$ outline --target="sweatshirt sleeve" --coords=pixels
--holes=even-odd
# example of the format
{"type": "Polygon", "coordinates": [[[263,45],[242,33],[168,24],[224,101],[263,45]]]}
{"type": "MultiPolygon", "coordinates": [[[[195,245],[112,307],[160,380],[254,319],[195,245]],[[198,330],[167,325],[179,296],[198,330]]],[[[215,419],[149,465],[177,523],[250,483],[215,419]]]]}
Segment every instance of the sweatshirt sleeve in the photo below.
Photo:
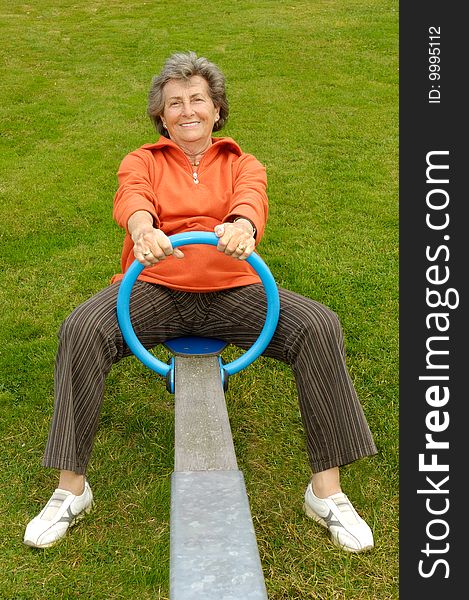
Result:
{"type": "Polygon", "coordinates": [[[129,154],[122,160],[117,174],[119,186],[115,195],[114,200],[113,217],[117,224],[128,231],[127,224],[129,219],[132,214],[140,210],[147,211],[153,216],[155,227],[159,227],[158,208],[158,200],[151,182],[151,162],[153,159],[151,152],[144,152],[137,150],[129,154]]]}
{"type": "Polygon", "coordinates": [[[231,221],[236,217],[244,217],[250,220],[254,225],[257,231],[256,236],[256,245],[261,239],[264,232],[268,214],[267,180],[265,167],[252,155],[243,153],[235,163],[233,169],[233,175],[234,187],[231,205],[229,212],[222,221],[227,222],[231,221]]]}

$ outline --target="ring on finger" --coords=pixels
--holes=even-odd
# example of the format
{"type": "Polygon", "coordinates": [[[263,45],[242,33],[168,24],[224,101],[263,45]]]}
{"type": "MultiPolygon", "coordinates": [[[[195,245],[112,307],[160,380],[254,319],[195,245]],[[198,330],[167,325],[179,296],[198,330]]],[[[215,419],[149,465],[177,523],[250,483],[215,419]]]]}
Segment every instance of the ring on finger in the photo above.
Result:
{"type": "Polygon", "coordinates": [[[150,255],[151,253],[151,251],[146,252],[142,253],[143,256],[145,257],[150,255]]]}
{"type": "Polygon", "coordinates": [[[239,244],[238,247],[240,250],[244,252],[246,248],[247,247],[243,244],[239,244]]]}

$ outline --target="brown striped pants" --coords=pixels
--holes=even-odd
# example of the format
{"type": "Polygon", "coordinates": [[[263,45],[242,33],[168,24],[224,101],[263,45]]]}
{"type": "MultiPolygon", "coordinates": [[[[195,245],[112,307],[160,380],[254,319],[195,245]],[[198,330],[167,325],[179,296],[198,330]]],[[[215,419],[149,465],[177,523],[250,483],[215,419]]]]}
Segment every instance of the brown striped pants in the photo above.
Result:
{"type": "MultiPolygon", "coordinates": [[[[317,302],[280,287],[280,316],[278,326],[264,355],[291,365],[296,380],[300,410],[306,434],[308,455],[313,472],[343,465],[377,452],[372,436],[346,367],[342,328],[335,313],[317,302]]],[[[89,462],[99,419],[105,380],[113,364],[131,354],[119,329],[116,313],[116,302],[119,284],[115,282],[76,308],[64,322],[60,330],[55,370],[55,396],[54,411],[43,461],[44,466],[84,473],[89,462]]],[[[138,280],[133,287],[130,302],[131,323],[137,336],[146,348],[150,348],[170,338],[189,335],[220,338],[243,349],[249,348],[256,341],[265,320],[266,300],[263,285],[257,284],[211,293],[182,292],[138,280]]]]}

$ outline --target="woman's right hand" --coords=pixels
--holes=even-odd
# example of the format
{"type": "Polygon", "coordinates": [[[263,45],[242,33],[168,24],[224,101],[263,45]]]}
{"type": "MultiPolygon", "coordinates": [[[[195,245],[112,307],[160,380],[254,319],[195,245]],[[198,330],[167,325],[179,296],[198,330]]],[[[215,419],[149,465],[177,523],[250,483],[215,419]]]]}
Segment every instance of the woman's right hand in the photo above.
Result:
{"type": "Polygon", "coordinates": [[[152,266],[172,255],[176,258],[183,258],[185,254],[178,248],[173,248],[169,238],[162,231],[152,227],[151,230],[143,231],[132,237],[134,241],[134,257],[145,266],[152,266]]]}
{"type": "Polygon", "coordinates": [[[153,217],[145,211],[139,211],[131,215],[128,222],[128,229],[134,243],[134,255],[137,260],[146,267],[154,265],[172,255],[176,258],[183,258],[185,254],[178,248],[173,248],[168,236],[160,230],[153,227],[153,217]]]}

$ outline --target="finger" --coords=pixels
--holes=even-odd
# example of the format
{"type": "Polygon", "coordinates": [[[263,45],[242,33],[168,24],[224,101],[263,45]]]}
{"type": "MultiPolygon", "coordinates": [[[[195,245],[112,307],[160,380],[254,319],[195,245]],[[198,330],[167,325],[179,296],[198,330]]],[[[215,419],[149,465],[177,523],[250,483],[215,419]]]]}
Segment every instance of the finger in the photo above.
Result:
{"type": "Polygon", "coordinates": [[[144,258],[136,257],[139,263],[140,262],[144,267],[148,267],[153,265],[155,261],[149,260],[148,258],[144,258]]]}
{"type": "Polygon", "coordinates": [[[225,228],[224,224],[218,224],[214,229],[215,234],[219,237],[223,236],[224,232],[225,232],[225,228]]]}
{"type": "Polygon", "coordinates": [[[146,266],[150,264],[148,259],[150,258],[151,254],[151,253],[148,249],[144,250],[136,246],[134,246],[134,257],[141,263],[146,266]]]}
{"type": "Polygon", "coordinates": [[[244,253],[249,244],[249,239],[246,234],[238,235],[240,234],[235,234],[231,236],[231,238],[226,246],[225,253],[227,254],[234,255],[238,256],[244,253]]]}
{"type": "Polygon", "coordinates": [[[219,251],[224,252],[231,254],[237,245],[236,241],[232,241],[232,235],[229,231],[225,231],[224,236],[220,237],[218,241],[217,248],[219,251]],[[230,250],[228,247],[231,242],[230,250]]]}
{"type": "Polygon", "coordinates": [[[165,260],[166,256],[162,249],[157,245],[153,244],[152,246],[145,249],[137,249],[134,253],[135,257],[143,264],[146,266],[153,265],[161,260],[165,260]]]}
{"type": "Polygon", "coordinates": [[[244,253],[244,252],[246,249],[246,244],[241,241],[235,246],[235,247],[232,253],[237,255],[239,256],[244,253]]]}
{"type": "Polygon", "coordinates": [[[168,247],[162,248],[158,245],[154,245],[153,248],[156,246],[157,250],[151,250],[151,249],[141,252],[142,260],[147,262],[153,264],[162,260],[166,259],[167,256],[173,255],[177,258],[184,258],[184,254],[181,250],[177,248],[173,249],[172,246],[168,247]]]}
{"type": "Polygon", "coordinates": [[[255,242],[253,238],[245,239],[243,236],[239,241],[235,250],[232,255],[234,257],[239,259],[244,260],[250,256],[255,248],[255,242]]]}
{"type": "Polygon", "coordinates": [[[236,246],[236,242],[232,242],[231,241],[233,236],[233,231],[231,227],[222,224],[215,227],[214,231],[219,238],[217,245],[217,250],[224,253],[231,254],[236,246]],[[230,243],[231,242],[231,247],[227,252],[227,247],[230,243]]]}
{"type": "Polygon", "coordinates": [[[246,260],[252,253],[254,249],[255,245],[250,243],[251,244],[248,244],[244,251],[237,257],[240,260],[246,260]]]}
{"type": "Polygon", "coordinates": [[[163,253],[165,257],[172,255],[174,251],[172,246],[168,239],[163,242],[159,242],[159,247],[162,253],[163,253]]]}
{"type": "Polygon", "coordinates": [[[157,241],[153,241],[149,246],[149,249],[155,258],[162,260],[173,253],[173,249],[170,242],[167,238],[165,239],[158,239],[157,241]]]}
{"type": "Polygon", "coordinates": [[[163,250],[158,246],[153,245],[155,246],[152,246],[151,253],[145,257],[148,260],[153,264],[156,262],[160,261],[165,260],[167,256],[163,250]]]}
{"type": "Polygon", "coordinates": [[[160,251],[156,255],[159,260],[163,260],[171,255],[179,259],[184,258],[184,253],[178,248],[173,248],[170,242],[169,244],[165,244],[160,246],[160,251]]]}
{"type": "Polygon", "coordinates": [[[143,259],[139,261],[146,266],[151,266],[157,263],[159,260],[158,258],[154,256],[153,252],[149,250],[146,251],[141,253],[142,258],[143,259]]]}

